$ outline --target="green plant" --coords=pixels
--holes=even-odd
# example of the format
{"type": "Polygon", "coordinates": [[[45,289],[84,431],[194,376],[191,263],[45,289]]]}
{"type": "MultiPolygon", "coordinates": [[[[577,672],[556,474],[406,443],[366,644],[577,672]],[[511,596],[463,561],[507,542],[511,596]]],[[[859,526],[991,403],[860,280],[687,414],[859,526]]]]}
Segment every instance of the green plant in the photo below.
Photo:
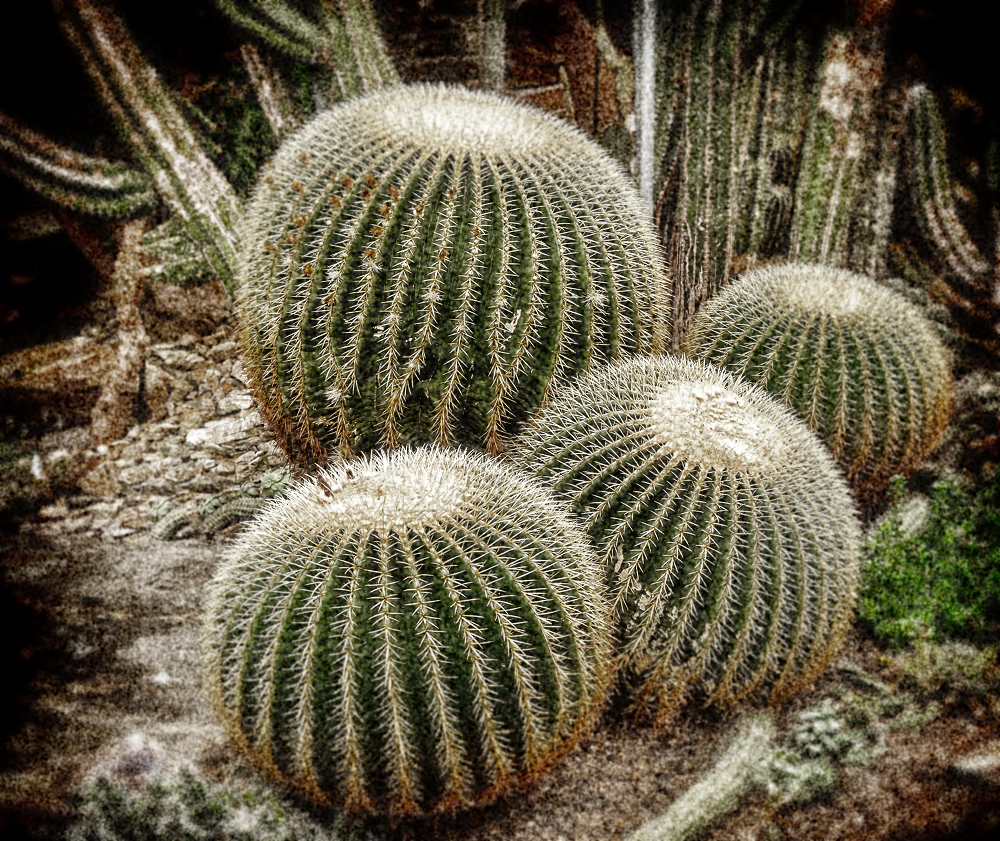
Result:
{"type": "Polygon", "coordinates": [[[77,819],[68,830],[67,841],[317,841],[353,837],[324,831],[319,826],[288,810],[271,794],[251,786],[229,786],[213,782],[185,767],[173,772],[162,774],[141,787],[120,784],[106,777],[100,777],[88,782],[74,794],[79,807],[77,819]]]}
{"type": "Polygon", "coordinates": [[[998,651],[995,646],[977,647],[965,642],[952,640],[936,643],[924,639],[916,642],[912,649],[898,653],[893,659],[897,667],[924,693],[946,693],[953,697],[995,695],[1000,685],[1000,671],[997,659],[998,651]]]}
{"type": "Polygon", "coordinates": [[[618,649],[644,696],[653,697],[667,714],[692,690],[698,690],[712,702],[730,705],[742,696],[767,690],[778,699],[810,681],[836,651],[852,615],[859,572],[860,531],[847,488],[822,444],[802,422],[760,389],[695,359],[660,357],[633,360],[600,368],[559,390],[521,436],[512,454],[515,462],[565,496],[581,516],[602,557],[613,606],[618,649]]]}
{"type": "Polygon", "coordinates": [[[246,521],[262,510],[267,500],[279,495],[289,486],[291,479],[290,471],[286,468],[268,470],[256,482],[244,483],[207,499],[197,506],[192,503],[178,506],[176,500],[169,498],[156,504],[153,510],[153,518],[156,523],[150,535],[155,539],[168,540],[175,539],[184,528],[199,527],[204,534],[212,535],[235,523],[246,521]]]}
{"type": "Polygon", "coordinates": [[[73,150],[20,125],[6,114],[0,114],[0,169],[11,174],[25,185],[65,209],[89,215],[119,217],[154,208],[158,202],[151,178],[144,172],[121,162],[113,162],[73,150]]]}
{"type": "MultiPolygon", "coordinates": [[[[864,549],[864,571],[858,615],[879,640],[898,647],[924,638],[935,642],[950,638],[981,639],[989,635],[992,621],[1000,617],[1000,482],[996,471],[976,493],[969,492],[957,479],[937,481],[931,490],[925,524],[913,533],[905,532],[899,506],[891,511],[877,528],[864,549]]],[[[901,478],[893,489],[897,500],[901,500],[905,483],[901,478]]]]}
{"type": "Polygon", "coordinates": [[[668,290],[650,223],[624,173],[603,151],[573,127],[545,113],[494,94],[426,85],[398,88],[342,104],[323,113],[285,142],[261,181],[248,210],[242,238],[239,332],[244,366],[259,408],[294,463],[324,462],[333,451],[351,452],[408,443],[462,443],[501,452],[503,439],[545,400],[554,381],[626,352],[649,353],[664,347],[666,327],[661,321],[668,290]]]}
{"type": "Polygon", "coordinates": [[[904,233],[889,251],[893,268],[949,308],[958,337],[994,355],[997,351],[998,302],[996,292],[1000,280],[996,252],[1000,223],[1000,122],[994,120],[990,127],[990,144],[983,161],[964,161],[965,179],[955,178],[948,152],[947,133],[937,96],[926,85],[916,84],[906,91],[905,182],[909,214],[899,223],[904,233]],[[981,170],[986,178],[976,177],[981,170]]]}
{"type": "Polygon", "coordinates": [[[664,814],[648,822],[627,837],[626,841],[687,841],[698,836],[739,802],[751,788],[764,781],[773,751],[774,723],[765,715],[754,715],[743,722],[726,750],[712,769],[676,800],[664,814]]]}
{"type": "Polygon", "coordinates": [[[861,275],[821,266],[790,264],[751,271],[719,293],[700,310],[684,343],[684,351],[749,379],[785,401],[824,440],[860,500],[865,506],[881,499],[893,475],[912,472],[936,446],[949,420],[952,390],[949,355],[930,322],[900,295],[861,275]]]}
{"type": "Polygon", "coordinates": [[[270,504],[230,551],[211,585],[204,628],[208,686],[235,741],[272,777],[297,788],[316,801],[339,804],[348,812],[407,814],[448,811],[487,800],[535,774],[576,741],[594,721],[610,676],[607,619],[597,563],[582,531],[541,486],[489,457],[451,450],[402,450],[319,471],[270,504]]]}
{"type": "Polygon", "coordinates": [[[883,274],[892,217],[902,109],[895,106],[902,93],[884,82],[885,15],[869,7],[854,24],[845,16],[818,22],[800,0],[694,0],[659,5],[658,24],[653,34],[658,63],[654,91],[635,103],[640,126],[643,112],[655,102],[656,133],[652,159],[656,220],[674,277],[673,321],[675,342],[681,341],[698,309],[739,267],[782,254],[797,261],[842,265],[873,274],[883,274]]]}
{"type": "Polygon", "coordinates": [[[382,41],[370,2],[366,0],[335,0],[328,2],[295,3],[284,0],[215,0],[216,4],[225,14],[269,45],[312,68],[310,83],[313,90],[313,98],[320,106],[398,84],[400,80],[382,41]]]}

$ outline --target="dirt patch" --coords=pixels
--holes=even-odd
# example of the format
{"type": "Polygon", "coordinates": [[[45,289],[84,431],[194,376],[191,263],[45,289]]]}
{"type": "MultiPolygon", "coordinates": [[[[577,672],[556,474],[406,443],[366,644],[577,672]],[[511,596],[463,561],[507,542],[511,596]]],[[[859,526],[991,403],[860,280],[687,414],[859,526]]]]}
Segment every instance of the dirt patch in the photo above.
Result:
{"type": "MultiPolygon", "coordinates": [[[[4,716],[5,751],[0,778],[0,836],[57,837],[74,815],[68,796],[87,776],[100,772],[139,776],[188,764],[207,776],[220,780],[247,771],[241,759],[231,750],[200,686],[198,638],[200,597],[225,541],[187,540],[164,542],[141,536],[120,540],[21,537],[12,540],[2,550],[4,613],[9,623],[2,654],[10,689],[4,716]]],[[[745,838],[844,839],[985,838],[1000,827],[1000,784],[958,774],[956,761],[1000,736],[996,712],[976,699],[951,704],[926,724],[883,728],[879,755],[868,766],[843,768],[834,792],[804,806],[776,807],[759,791],[706,836],[714,841],[745,838]]],[[[526,790],[459,817],[379,829],[388,838],[535,841],[613,841],[661,813],[718,758],[735,729],[737,719],[694,710],[660,733],[611,712],[594,736],[526,790]]],[[[892,687],[898,676],[873,644],[856,636],[849,641],[839,668],[831,669],[814,688],[778,714],[779,734],[790,728],[794,712],[845,694],[859,671],[892,687]]]]}

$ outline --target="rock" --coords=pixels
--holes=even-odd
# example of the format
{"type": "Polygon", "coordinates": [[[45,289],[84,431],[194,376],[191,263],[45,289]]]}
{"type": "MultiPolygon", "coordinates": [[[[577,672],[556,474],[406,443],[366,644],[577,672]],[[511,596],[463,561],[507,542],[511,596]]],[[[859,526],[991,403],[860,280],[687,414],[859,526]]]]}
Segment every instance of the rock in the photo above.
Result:
{"type": "Polygon", "coordinates": [[[213,361],[218,362],[222,362],[226,360],[232,360],[237,357],[238,349],[238,344],[234,341],[229,340],[221,342],[213,347],[209,352],[209,358],[213,361]]]}
{"type": "Polygon", "coordinates": [[[993,740],[977,750],[971,751],[953,763],[949,768],[950,772],[958,778],[969,784],[987,786],[1000,786],[1000,740],[993,740]]]}
{"type": "Polygon", "coordinates": [[[227,418],[211,421],[201,428],[189,431],[186,437],[186,443],[193,446],[208,444],[220,445],[246,437],[252,431],[261,425],[261,421],[256,412],[249,412],[236,418],[227,418]]]}
{"type": "MultiPolygon", "coordinates": [[[[148,503],[151,496],[171,499],[175,505],[196,504],[211,495],[232,490],[287,462],[252,405],[230,326],[224,325],[206,338],[189,333],[175,341],[158,343],[149,349],[145,369],[145,421],[132,427],[121,439],[94,447],[89,437],[51,443],[41,451],[50,455],[40,468],[55,464],[74,464],[83,477],[77,482],[82,494],[69,506],[58,498],[43,510],[39,519],[48,534],[82,533],[86,530],[117,540],[130,540],[156,526],[148,503]]],[[[89,354],[95,350],[95,341],[79,342],[89,354]]]]}
{"type": "Polygon", "coordinates": [[[238,392],[234,391],[217,400],[217,406],[219,413],[223,415],[252,408],[252,399],[249,394],[244,391],[238,392]]]}

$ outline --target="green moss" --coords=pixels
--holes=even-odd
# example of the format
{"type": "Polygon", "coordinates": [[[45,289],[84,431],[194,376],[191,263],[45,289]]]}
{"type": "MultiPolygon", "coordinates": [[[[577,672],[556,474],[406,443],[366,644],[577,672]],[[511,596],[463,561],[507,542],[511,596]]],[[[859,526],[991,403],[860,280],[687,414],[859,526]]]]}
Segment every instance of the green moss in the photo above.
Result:
{"type": "MultiPolygon", "coordinates": [[[[898,504],[877,529],[865,548],[865,565],[859,615],[877,639],[894,646],[905,645],[923,638],[933,641],[950,638],[977,640],[986,637],[991,623],[1000,617],[1000,512],[996,509],[1000,490],[1000,476],[995,471],[978,491],[972,492],[956,480],[935,482],[930,494],[925,523],[911,533],[906,527],[898,504]]],[[[905,482],[897,480],[893,491],[901,502],[905,482]]]]}

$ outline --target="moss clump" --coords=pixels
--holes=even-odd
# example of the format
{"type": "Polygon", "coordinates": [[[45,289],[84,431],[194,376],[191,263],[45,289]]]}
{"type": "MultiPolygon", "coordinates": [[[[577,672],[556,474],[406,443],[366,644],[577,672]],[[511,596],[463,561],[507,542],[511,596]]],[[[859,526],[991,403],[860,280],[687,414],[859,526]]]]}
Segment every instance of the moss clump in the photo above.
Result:
{"type": "MultiPolygon", "coordinates": [[[[984,639],[1000,614],[1000,475],[995,471],[977,492],[970,491],[956,479],[938,481],[931,489],[925,522],[912,532],[907,529],[900,504],[896,506],[877,528],[864,550],[865,562],[859,616],[880,641],[898,647],[923,638],[933,641],[949,638],[984,639]]],[[[894,491],[900,502],[906,482],[897,478],[894,491]]]]}

